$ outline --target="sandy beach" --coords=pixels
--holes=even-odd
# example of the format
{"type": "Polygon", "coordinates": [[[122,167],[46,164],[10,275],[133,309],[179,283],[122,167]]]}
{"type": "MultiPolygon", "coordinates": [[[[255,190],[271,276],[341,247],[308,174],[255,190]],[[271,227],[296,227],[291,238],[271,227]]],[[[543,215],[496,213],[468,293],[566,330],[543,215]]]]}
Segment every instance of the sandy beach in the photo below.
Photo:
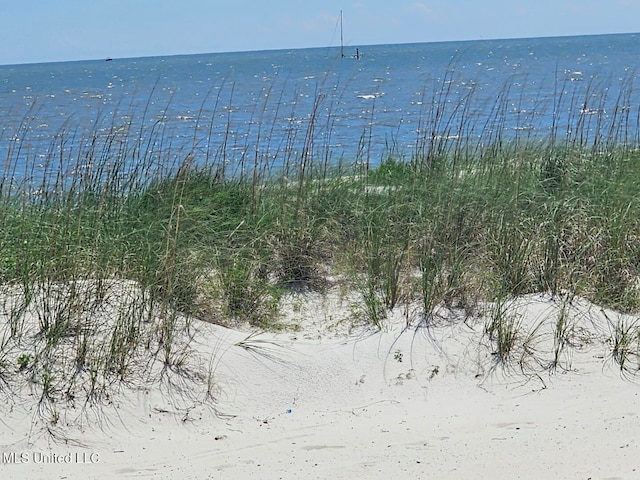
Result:
{"type": "Polygon", "coordinates": [[[453,311],[439,310],[427,323],[413,314],[410,305],[394,309],[381,330],[352,322],[353,304],[338,295],[294,295],[283,310],[285,323],[297,326],[273,333],[227,328],[199,321],[195,326],[191,346],[197,352],[189,360],[207,365],[215,385],[209,402],[201,394],[203,379],[194,377],[171,389],[156,385],[145,388],[123,388],[100,408],[59,407],[65,439],[53,438],[36,418],[38,400],[26,391],[4,400],[0,434],[3,478],[44,479],[167,478],[354,479],[420,478],[425,479],[494,478],[632,479],[640,477],[637,428],[640,385],[631,373],[623,373],[612,357],[613,330],[623,317],[576,298],[570,304],[571,343],[562,350],[557,368],[547,368],[553,348],[553,329],[560,307],[558,299],[540,295],[520,297],[508,307],[520,324],[521,340],[508,362],[500,362],[486,334],[484,314],[466,318],[453,311]]]}
{"type": "Polygon", "coordinates": [[[0,479],[360,479],[552,479],[587,480],[640,479],[639,419],[640,367],[640,122],[636,34],[370,45],[357,63],[325,48],[130,58],[40,64],[8,65],[3,76],[0,191],[0,479]]]}

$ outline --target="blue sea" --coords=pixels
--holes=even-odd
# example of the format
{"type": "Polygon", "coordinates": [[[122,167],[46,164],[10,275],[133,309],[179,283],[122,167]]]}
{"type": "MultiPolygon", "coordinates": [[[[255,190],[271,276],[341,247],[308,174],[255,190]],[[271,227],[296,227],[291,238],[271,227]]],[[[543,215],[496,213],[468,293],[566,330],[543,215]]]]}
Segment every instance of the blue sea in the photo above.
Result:
{"type": "Polygon", "coordinates": [[[639,143],[640,92],[637,88],[640,34],[609,35],[366,46],[348,48],[343,59],[335,47],[307,49],[208,54],[0,66],[0,166],[4,162],[4,176],[37,175],[38,169],[58,173],[95,160],[96,152],[106,152],[124,162],[192,159],[197,163],[224,162],[241,170],[250,162],[282,163],[301,155],[312,155],[331,162],[379,161],[390,155],[409,159],[425,142],[436,137],[479,145],[505,139],[544,140],[570,138],[579,126],[581,136],[614,134],[620,142],[639,143]]]}

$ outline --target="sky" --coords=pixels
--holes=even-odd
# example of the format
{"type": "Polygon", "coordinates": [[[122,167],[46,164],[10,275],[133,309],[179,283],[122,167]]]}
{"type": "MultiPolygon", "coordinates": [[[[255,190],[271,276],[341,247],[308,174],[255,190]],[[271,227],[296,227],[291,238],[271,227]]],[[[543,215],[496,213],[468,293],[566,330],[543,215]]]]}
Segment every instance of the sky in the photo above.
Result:
{"type": "Polygon", "coordinates": [[[344,41],[346,46],[378,44],[537,37],[616,33],[634,33],[640,31],[640,0],[303,0],[0,0],[0,65],[63,61],[257,50],[288,49],[340,45],[339,16],[343,11],[344,41]]]}

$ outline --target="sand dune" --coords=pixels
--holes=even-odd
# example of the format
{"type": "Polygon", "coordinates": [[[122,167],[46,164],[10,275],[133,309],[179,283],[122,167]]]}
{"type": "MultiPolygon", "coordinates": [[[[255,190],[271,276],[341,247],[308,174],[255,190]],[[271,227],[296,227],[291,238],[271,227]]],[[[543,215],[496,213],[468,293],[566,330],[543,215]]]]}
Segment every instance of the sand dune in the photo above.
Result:
{"type": "Polygon", "coordinates": [[[510,479],[625,479],[640,478],[638,415],[640,385],[632,375],[638,366],[635,355],[628,356],[632,365],[624,375],[612,356],[615,328],[622,316],[575,298],[570,305],[539,295],[520,298],[507,306],[518,326],[518,341],[502,363],[485,329],[492,306],[470,318],[443,309],[426,323],[410,307],[394,310],[381,331],[353,323],[349,300],[309,295],[293,298],[284,309],[286,322],[298,328],[264,334],[198,322],[192,345],[196,352],[190,360],[213,372],[215,401],[203,402],[201,378],[187,379],[175,388],[124,388],[112,397],[112,403],[82,416],[69,407],[64,412],[69,443],[54,441],[41,425],[33,425],[37,401],[26,392],[18,392],[4,403],[0,432],[3,478],[145,478],[374,479],[403,478],[438,479],[485,478],[510,479]],[[560,312],[568,313],[568,329],[556,369],[548,366],[555,357],[554,334],[560,312]]]}

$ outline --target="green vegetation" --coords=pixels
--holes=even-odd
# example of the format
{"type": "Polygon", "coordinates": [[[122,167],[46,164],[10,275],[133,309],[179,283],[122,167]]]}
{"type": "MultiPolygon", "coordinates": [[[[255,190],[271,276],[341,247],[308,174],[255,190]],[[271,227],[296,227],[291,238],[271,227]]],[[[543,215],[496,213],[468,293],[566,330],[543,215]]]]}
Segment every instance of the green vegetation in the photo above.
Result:
{"type": "MultiPolygon", "coordinates": [[[[73,399],[81,387],[88,401],[104,401],[113,386],[152,373],[151,357],[159,363],[162,374],[184,373],[190,327],[194,321],[279,329],[278,306],[281,295],[289,291],[324,291],[329,273],[340,273],[345,287],[362,293],[362,317],[380,329],[390,308],[417,301],[427,327],[438,305],[472,314],[481,301],[496,302],[485,330],[501,363],[513,357],[520,324],[505,307],[509,298],[533,292],[569,293],[624,312],[635,312],[640,306],[640,199],[640,150],[615,136],[590,129],[579,115],[569,139],[505,139],[492,131],[480,140],[465,140],[466,117],[457,125],[435,115],[432,133],[420,139],[415,153],[408,161],[391,157],[374,166],[367,161],[330,164],[303,153],[277,164],[258,158],[240,175],[226,171],[226,158],[198,162],[197,151],[179,152],[163,149],[162,131],[149,144],[148,158],[116,130],[92,142],[83,154],[91,168],[77,169],[63,179],[51,166],[41,183],[30,180],[14,183],[5,178],[0,188],[0,282],[8,326],[0,343],[0,385],[11,385],[9,378],[17,375],[39,388],[42,404],[49,407],[62,398],[73,399]],[[155,159],[164,157],[170,169],[155,168],[155,159]]],[[[615,357],[622,367],[639,340],[635,323],[616,328],[615,357]]],[[[571,326],[563,313],[557,322],[553,368],[560,362],[571,326]]],[[[7,159],[5,172],[16,171],[15,158],[7,159]]],[[[306,133],[309,145],[314,134],[312,122],[306,133]]],[[[609,133],[629,129],[609,125],[609,133]]]]}

